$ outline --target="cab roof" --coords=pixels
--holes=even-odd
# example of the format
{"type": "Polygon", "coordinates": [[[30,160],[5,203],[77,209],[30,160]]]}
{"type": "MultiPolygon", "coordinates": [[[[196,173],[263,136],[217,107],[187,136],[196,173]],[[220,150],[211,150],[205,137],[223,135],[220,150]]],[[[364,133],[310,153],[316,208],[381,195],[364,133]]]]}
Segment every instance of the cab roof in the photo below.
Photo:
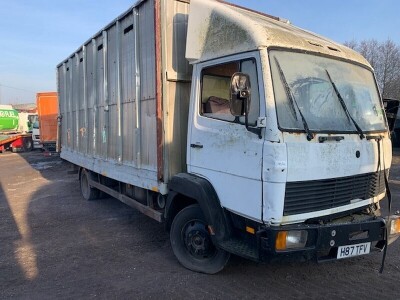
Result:
{"type": "Polygon", "coordinates": [[[271,47],[279,47],[323,54],[355,62],[372,68],[367,60],[357,52],[326,38],[292,25],[289,21],[250,10],[223,1],[207,0],[190,0],[190,7],[186,53],[186,57],[190,62],[207,60],[233,54],[271,47]]]}

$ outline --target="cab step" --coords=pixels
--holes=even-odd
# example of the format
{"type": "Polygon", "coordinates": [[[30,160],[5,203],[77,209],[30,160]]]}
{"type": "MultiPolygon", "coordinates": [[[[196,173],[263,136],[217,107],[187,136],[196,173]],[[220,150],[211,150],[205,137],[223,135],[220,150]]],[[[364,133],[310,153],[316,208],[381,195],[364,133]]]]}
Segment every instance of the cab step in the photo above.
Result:
{"type": "Polygon", "coordinates": [[[219,243],[219,247],[226,251],[239,256],[255,261],[259,261],[259,256],[257,247],[239,239],[235,238],[231,238],[231,239],[223,241],[219,243]]]}

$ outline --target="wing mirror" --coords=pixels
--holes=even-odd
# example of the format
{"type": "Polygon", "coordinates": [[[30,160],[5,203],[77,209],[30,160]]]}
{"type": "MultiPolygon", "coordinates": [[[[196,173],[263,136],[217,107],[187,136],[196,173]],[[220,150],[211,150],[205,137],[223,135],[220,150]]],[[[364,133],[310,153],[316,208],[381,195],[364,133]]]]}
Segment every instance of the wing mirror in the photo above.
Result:
{"type": "Polygon", "coordinates": [[[248,74],[238,72],[233,74],[231,79],[230,98],[230,108],[232,115],[237,116],[246,116],[247,120],[251,99],[251,92],[250,79],[248,74]]]}
{"type": "Polygon", "coordinates": [[[255,128],[249,127],[248,122],[248,117],[250,108],[251,98],[251,89],[250,78],[248,74],[238,72],[233,74],[231,78],[230,99],[230,110],[232,114],[236,117],[245,116],[245,125],[247,130],[256,134],[257,134],[260,139],[262,138],[261,133],[261,128],[255,128]]]}

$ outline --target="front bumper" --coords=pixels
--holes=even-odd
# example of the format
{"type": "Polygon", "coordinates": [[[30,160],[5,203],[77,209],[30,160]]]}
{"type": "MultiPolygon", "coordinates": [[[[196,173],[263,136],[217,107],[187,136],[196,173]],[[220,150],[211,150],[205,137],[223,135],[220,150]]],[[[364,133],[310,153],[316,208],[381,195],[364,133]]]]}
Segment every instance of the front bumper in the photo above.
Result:
{"type": "Polygon", "coordinates": [[[380,217],[371,217],[361,221],[338,221],[322,225],[318,224],[310,224],[292,225],[272,227],[266,227],[257,232],[257,241],[259,257],[260,261],[269,261],[277,259],[302,260],[310,260],[325,261],[337,259],[338,247],[371,242],[371,252],[376,251],[380,251],[385,247],[386,229],[386,222],[384,218],[380,217]],[[275,243],[278,233],[284,230],[288,231],[297,230],[303,230],[308,232],[308,238],[305,247],[300,249],[290,249],[278,251],[275,248],[275,243]]]}

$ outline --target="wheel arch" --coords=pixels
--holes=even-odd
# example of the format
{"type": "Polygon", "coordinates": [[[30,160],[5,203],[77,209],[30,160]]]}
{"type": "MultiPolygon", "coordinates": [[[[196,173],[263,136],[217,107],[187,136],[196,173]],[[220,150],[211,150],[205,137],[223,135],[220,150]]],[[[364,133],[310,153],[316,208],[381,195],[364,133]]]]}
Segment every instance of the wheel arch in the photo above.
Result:
{"type": "Polygon", "coordinates": [[[78,166],[78,177],[80,180],[82,172],[85,171],[92,181],[98,181],[98,174],[92,171],[91,170],[81,166],[78,166]]]}
{"type": "Polygon", "coordinates": [[[78,177],[79,181],[81,178],[81,174],[83,171],[84,169],[85,171],[85,168],[80,166],[78,168],[78,177]]]}
{"type": "Polygon", "coordinates": [[[92,180],[96,177],[96,173],[93,172],[82,167],[80,167],[78,172],[79,176],[79,182],[82,196],[87,200],[92,200],[99,199],[100,192],[101,191],[96,188],[92,186],[91,187],[90,180],[92,180]],[[82,180],[83,176],[83,174],[85,175],[85,179],[84,181],[82,180]]]}
{"type": "Polygon", "coordinates": [[[197,203],[199,204],[202,210],[208,224],[211,225],[215,233],[214,237],[217,241],[221,241],[231,235],[231,226],[227,219],[216,192],[211,183],[207,180],[201,177],[191,174],[181,173],[174,176],[169,183],[169,191],[165,211],[166,228],[169,232],[173,220],[177,213],[187,206],[197,203]]]}

